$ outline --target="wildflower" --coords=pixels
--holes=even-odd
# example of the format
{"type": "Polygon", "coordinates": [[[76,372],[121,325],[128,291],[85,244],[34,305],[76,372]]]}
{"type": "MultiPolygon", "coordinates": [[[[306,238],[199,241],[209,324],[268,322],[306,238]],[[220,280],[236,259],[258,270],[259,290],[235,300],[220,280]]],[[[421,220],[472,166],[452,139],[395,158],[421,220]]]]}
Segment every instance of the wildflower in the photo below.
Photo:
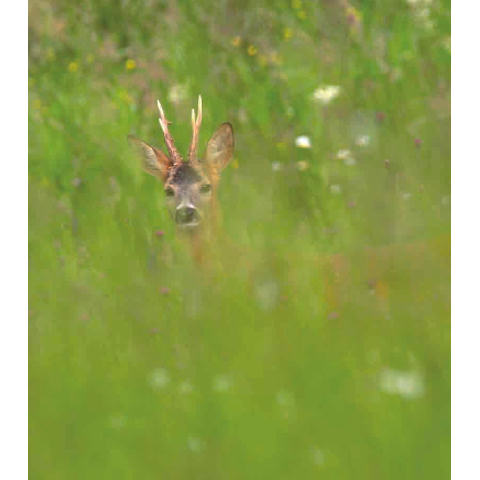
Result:
{"type": "Polygon", "coordinates": [[[285,27],[283,31],[283,36],[284,40],[288,41],[289,40],[293,37],[293,32],[291,28],[285,27]]]}
{"type": "Polygon", "coordinates": [[[305,135],[302,135],[295,138],[295,144],[298,148],[302,148],[307,149],[311,148],[311,141],[309,137],[305,135]]]}
{"type": "Polygon", "coordinates": [[[170,381],[170,378],[167,371],[162,368],[157,368],[150,374],[149,379],[149,383],[152,388],[157,390],[162,389],[167,386],[170,381]]]}
{"type": "Polygon", "coordinates": [[[329,103],[339,95],[341,90],[340,86],[330,85],[325,86],[320,86],[314,91],[313,96],[314,100],[325,105],[329,103]]]}
{"type": "Polygon", "coordinates": [[[422,145],[423,141],[419,138],[415,138],[414,141],[416,147],[418,148],[422,145]]]}
{"type": "Polygon", "coordinates": [[[331,193],[336,195],[342,193],[341,186],[337,184],[332,184],[331,186],[330,184],[330,189],[331,193]]]}
{"type": "Polygon", "coordinates": [[[329,313],[327,317],[330,320],[338,319],[339,317],[339,313],[337,311],[333,311],[329,313]]]}
{"type": "Polygon", "coordinates": [[[406,399],[414,399],[423,396],[424,392],[424,384],[421,375],[415,371],[402,371],[386,368],[380,372],[378,380],[380,390],[388,394],[394,395],[398,395],[406,399]]]}
{"type": "Polygon", "coordinates": [[[128,71],[134,70],[135,69],[137,65],[136,66],[136,61],[132,59],[127,59],[125,63],[125,69],[128,71]]]}
{"type": "Polygon", "coordinates": [[[306,14],[305,10],[298,10],[297,15],[299,19],[304,20],[305,20],[307,15],[306,14]]]}
{"type": "Polygon", "coordinates": [[[249,45],[247,49],[247,52],[249,56],[253,56],[257,54],[258,50],[257,49],[254,45],[249,45]]]}
{"type": "Polygon", "coordinates": [[[168,92],[168,98],[172,103],[177,104],[181,102],[186,98],[188,94],[188,90],[186,85],[178,84],[174,84],[176,85],[171,86],[168,92]]]}
{"type": "Polygon", "coordinates": [[[370,136],[365,134],[364,135],[360,135],[356,138],[355,142],[357,146],[367,146],[370,142],[370,136]]]}
{"type": "Polygon", "coordinates": [[[386,117],[386,115],[385,113],[381,111],[377,111],[375,115],[376,121],[380,123],[384,121],[386,117]]]}
{"type": "Polygon", "coordinates": [[[282,59],[278,53],[276,52],[272,52],[270,55],[270,60],[271,64],[275,65],[279,65],[282,63],[282,59]]]}
{"type": "Polygon", "coordinates": [[[350,166],[356,165],[356,161],[352,154],[350,150],[346,149],[342,149],[337,152],[336,158],[344,161],[345,165],[350,166]]]}
{"type": "Polygon", "coordinates": [[[68,71],[72,73],[74,73],[78,71],[78,63],[73,61],[68,64],[68,71]]]}
{"type": "Polygon", "coordinates": [[[305,161],[298,161],[296,164],[296,168],[300,171],[304,171],[308,169],[309,167],[309,163],[305,161]]]}
{"type": "Polygon", "coordinates": [[[239,163],[237,158],[234,158],[232,162],[231,163],[231,167],[235,169],[238,169],[239,167],[239,163]]]}
{"type": "Polygon", "coordinates": [[[355,208],[356,206],[356,202],[352,200],[353,201],[348,202],[347,206],[349,207],[347,208],[355,208]]]}
{"type": "Polygon", "coordinates": [[[93,63],[94,59],[94,56],[92,54],[88,54],[86,58],[86,62],[89,64],[93,63]]]}
{"type": "Polygon", "coordinates": [[[213,383],[213,389],[217,392],[224,392],[228,391],[231,387],[232,386],[232,382],[230,378],[228,376],[224,375],[219,375],[214,378],[213,383]]]}
{"type": "Polygon", "coordinates": [[[242,40],[240,36],[236,36],[232,38],[231,42],[232,46],[237,47],[241,46],[242,40]]]}
{"type": "Polygon", "coordinates": [[[302,8],[302,0],[292,0],[291,4],[293,9],[297,10],[302,8]]]}
{"type": "Polygon", "coordinates": [[[171,291],[170,288],[164,286],[160,288],[160,294],[164,295],[168,295],[170,292],[171,291]]]}
{"type": "Polygon", "coordinates": [[[75,177],[72,181],[72,185],[76,188],[77,188],[81,185],[82,181],[82,179],[78,177],[75,177]]]}
{"type": "Polygon", "coordinates": [[[179,392],[184,395],[185,395],[189,394],[193,392],[193,388],[192,384],[188,381],[183,381],[179,386],[179,392]]]}
{"type": "Polygon", "coordinates": [[[268,61],[267,57],[264,55],[262,54],[258,56],[258,63],[263,67],[267,65],[268,61]]]}
{"type": "Polygon", "coordinates": [[[157,237],[161,237],[164,236],[164,231],[162,230],[157,230],[155,233],[155,234],[157,237]]]}
{"type": "Polygon", "coordinates": [[[204,449],[204,442],[200,439],[196,437],[190,436],[189,436],[187,440],[188,449],[195,453],[197,453],[204,449]]]}
{"type": "Polygon", "coordinates": [[[277,161],[275,161],[271,164],[273,172],[274,171],[280,171],[283,167],[281,163],[277,161]]]}

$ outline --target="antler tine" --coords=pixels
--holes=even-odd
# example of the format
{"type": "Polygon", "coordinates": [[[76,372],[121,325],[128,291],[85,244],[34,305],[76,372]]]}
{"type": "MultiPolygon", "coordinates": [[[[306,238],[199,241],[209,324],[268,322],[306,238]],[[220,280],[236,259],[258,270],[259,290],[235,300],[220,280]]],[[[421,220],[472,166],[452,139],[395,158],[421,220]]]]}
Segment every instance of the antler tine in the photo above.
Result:
{"type": "Polygon", "coordinates": [[[166,118],[161,104],[157,98],[157,104],[159,111],[159,123],[163,132],[166,146],[169,153],[170,157],[174,164],[181,163],[183,161],[181,156],[175,146],[173,138],[170,133],[168,127],[169,122],[166,118]]]}
{"type": "Polygon", "coordinates": [[[189,153],[188,157],[190,162],[195,163],[193,162],[198,162],[197,154],[198,140],[199,136],[199,132],[202,120],[202,98],[199,94],[198,101],[197,114],[195,117],[195,111],[192,107],[192,113],[191,117],[192,125],[192,139],[191,144],[189,149],[189,153]]]}

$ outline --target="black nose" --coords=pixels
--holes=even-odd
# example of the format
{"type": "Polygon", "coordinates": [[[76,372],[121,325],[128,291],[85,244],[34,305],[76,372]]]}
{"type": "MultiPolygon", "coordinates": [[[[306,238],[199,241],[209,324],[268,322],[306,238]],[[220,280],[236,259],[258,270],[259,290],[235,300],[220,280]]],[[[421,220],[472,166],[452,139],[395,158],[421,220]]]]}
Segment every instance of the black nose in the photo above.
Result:
{"type": "Polygon", "coordinates": [[[187,224],[195,222],[198,220],[198,214],[195,208],[191,207],[182,207],[176,211],[175,219],[177,224],[187,224]]]}

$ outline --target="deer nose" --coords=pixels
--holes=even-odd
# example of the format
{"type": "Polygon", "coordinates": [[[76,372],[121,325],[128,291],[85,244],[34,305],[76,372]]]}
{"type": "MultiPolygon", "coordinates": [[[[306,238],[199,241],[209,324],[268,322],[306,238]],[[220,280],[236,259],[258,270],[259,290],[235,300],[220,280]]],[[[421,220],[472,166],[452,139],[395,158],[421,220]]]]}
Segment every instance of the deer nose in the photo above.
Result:
{"type": "Polygon", "coordinates": [[[181,207],[176,210],[175,220],[177,224],[183,225],[197,222],[199,218],[198,212],[197,212],[196,208],[187,206],[185,207],[181,207]]]}

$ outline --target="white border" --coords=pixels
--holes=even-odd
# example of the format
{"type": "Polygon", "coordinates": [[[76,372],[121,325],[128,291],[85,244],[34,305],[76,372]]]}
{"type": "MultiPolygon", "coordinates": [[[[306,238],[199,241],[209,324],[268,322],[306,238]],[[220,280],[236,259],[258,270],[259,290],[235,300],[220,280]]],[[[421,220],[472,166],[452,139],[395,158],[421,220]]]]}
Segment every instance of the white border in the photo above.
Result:
{"type": "Polygon", "coordinates": [[[480,8],[478,2],[453,2],[452,9],[452,234],[452,476],[453,480],[480,478],[479,445],[480,374],[479,369],[480,335],[479,286],[480,265],[478,252],[480,247],[480,204],[479,200],[480,182],[480,157],[478,143],[480,139],[480,104],[479,100],[480,78],[479,52],[480,8]]]}
{"type": "Polygon", "coordinates": [[[1,77],[2,106],[0,118],[2,135],[0,204],[1,234],[1,269],[2,277],[0,355],[1,376],[0,415],[2,460],[0,464],[0,478],[28,479],[28,325],[28,262],[27,258],[28,238],[28,184],[27,157],[28,153],[27,122],[28,100],[27,96],[28,68],[27,43],[28,23],[28,6],[25,0],[3,3],[1,9],[0,41],[2,70],[1,77]]]}

